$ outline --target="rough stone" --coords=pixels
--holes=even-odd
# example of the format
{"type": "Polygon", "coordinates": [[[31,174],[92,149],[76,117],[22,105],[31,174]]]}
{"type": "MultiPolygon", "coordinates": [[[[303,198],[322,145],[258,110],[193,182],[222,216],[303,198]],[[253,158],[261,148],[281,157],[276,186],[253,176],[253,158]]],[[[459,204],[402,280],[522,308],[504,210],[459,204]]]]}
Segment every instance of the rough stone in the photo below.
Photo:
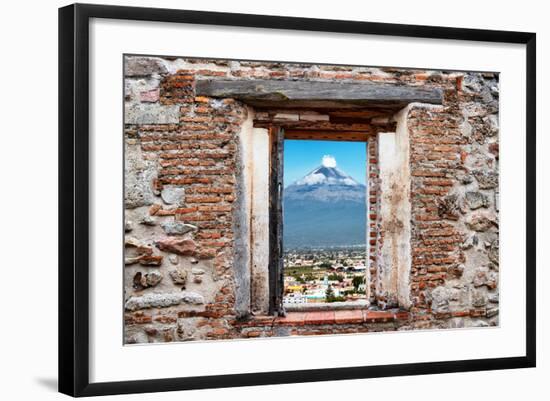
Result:
{"type": "Polygon", "coordinates": [[[130,265],[135,264],[140,262],[141,256],[136,256],[138,257],[125,257],[125,265],[130,265]]]}
{"type": "Polygon", "coordinates": [[[125,222],[125,232],[131,232],[133,228],[133,225],[131,221],[127,220],[125,222]]]}
{"type": "Polygon", "coordinates": [[[486,321],[482,320],[476,320],[472,322],[472,327],[489,327],[489,325],[486,321]]]}
{"type": "Polygon", "coordinates": [[[159,89],[157,88],[145,91],[140,92],[140,101],[142,102],[153,103],[158,101],[159,99],[159,89]]]}
{"type": "Polygon", "coordinates": [[[179,263],[179,257],[177,255],[171,254],[168,258],[171,264],[176,265],[179,263]]]}
{"type": "Polygon", "coordinates": [[[483,118],[483,122],[487,125],[488,129],[487,130],[487,136],[493,136],[497,134],[498,134],[499,128],[498,119],[497,115],[493,114],[490,115],[483,118]]]}
{"type": "Polygon", "coordinates": [[[148,226],[155,226],[157,223],[156,219],[153,217],[148,215],[144,215],[140,222],[140,224],[142,224],[148,226]]]}
{"type": "Polygon", "coordinates": [[[130,258],[139,257],[146,255],[152,255],[154,250],[150,247],[142,243],[138,240],[134,238],[130,237],[125,237],[125,256],[130,258]]]}
{"type": "Polygon", "coordinates": [[[177,333],[179,340],[184,341],[188,341],[193,339],[193,337],[197,331],[197,327],[198,319],[196,318],[187,318],[185,319],[179,319],[177,325],[177,333]]]}
{"type": "Polygon", "coordinates": [[[216,255],[216,250],[212,248],[205,248],[200,250],[195,253],[198,258],[201,259],[211,259],[215,257],[216,255]]]}
{"type": "Polygon", "coordinates": [[[459,180],[461,184],[466,185],[467,185],[473,182],[474,179],[472,175],[468,174],[467,175],[464,171],[460,171],[455,175],[458,180],[459,180]]]}
{"type": "Polygon", "coordinates": [[[477,181],[480,189],[492,189],[498,187],[498,174],[493,171],[489,171],[485,169],[473,171],[473,174],[477,181]]]}
{"type": "Polygon", "coordinates": [[[169,105],[165,106],[154,103],[148,104],[125,104],[125,124],[176,124],[179,122],[180,110],[180,106],[169,105]]]}
{"type": "Polygon", "coordinates": [[[148,288],[153,287],[157,285],[163,280],[163,276],[160,272],[155,271],[153,272],[144,274],[141,272],[137,272],[134,276],[134,288],[148,288]]]}
{"type": "Polygon", "coordinates": [[[470,192],[466,192],[465,197],[467,203],[470,209],[474,210],[482,207],[487,208],[489,205],[489,200],[488,196],[485,195],[480,192],[474,191],[468,191],[470,192]]]}
{"type": "Polygon", "coordinates": [[[477,74],[467,74],[464,76],[463,83],[463,87],[466,93],[479,93],[483,87],[483,85],[480,76],[477,74]]]}
{"type": "Polygon", "coordinates": [[[176,269],[169,272],[170,276],[172,280],[175,284],[181,285],[185,285],[187,281],[187,273],[185,270],[181,269],[176,269]]]}
{"type": "Polygon", "coordinates": [[[460,247],[464,250],[467,250],[473,248],[471,247],[477,246],[477,245],[479,241],[477,235],[474,233],[470,234],[460,247]]]}
{"type": "Polygon", "coordinates": [[[197,293],[182,291],[183,292],[156,294],[158,293],[147,294],[140,296],[133,296],[128,299],[125,304],[125,309],[129,311],[133,311],[150,308],[160,308],[178,305],[182,303],[198,305],[203,304],[204,300],[203,296],[197,293]]]}
{"type": "Polygon", "coordinates": [[[465,326],[464,319],[462,318],[451,318],[453,319],[449,319],[449,325],[448,327],[453,329],[460,328],[464,328],[465,326]]]}
{"type": "Polygon", "coordinates": [[[460,197],[456,194],[452,194],[443,198],[438,201],[438,213],[440,217],[447,219],[454,220],[458,220],[462,209],[461,201],[460,197]]]}
{"type": "Polygon", "coordinates": [[[497,277],[498,277],[496,273],[492,271],[488,271],[478,268],[474,274],[473,283],[474,287],[478,287],[485,286],[489,288],[489,289],[493,289],[497,287],[497,277]]]}
{"type": "Polygon", "coordinates": [[[491,308],[487,309],[486,314],[487,318],[490,318],[495,316],[498,315],[499,311],[499,307],[493,307],[495,308],[491,308]]]}
{"type": "Polygon", "coordinates": [[[458,278],[462,277],[465,267],[463,264],[457,264],[459,265],[454,265],[450,267],[449,266],[448,273],[451,278],[458,278]]]}
{"type": "Polygon", "coordinates": [[[170,238],[166,238],[157,241],[156,244],[159,249],[168,252],[179,254],[185,256],[191,256],[196,252],[197,246],[194,240],[188,239],[170,238]]]}
{"type": "Polygon", "coordinates": [[[196,231],[197,227],[193,225],[184,223],[179,221],[166,221],[160,224],[163,228],[167,235],[182,235],[192,231],[196,231]]]}
{"type": "Polygon", "coordinates": [[[497,237],[491,244],[488,251],[488,256],[491,261],[497,265],[499,265],[499,240],[497,237]]]}
{"type": "Polygon", "coordinates": [[[139,262],[141,265],[148,266],[159,266],[161,265],[163,260],[163,256],[161,255],[143,255],[139,258],[139,262]]]}
{"type": "Polygon", "coordinates": [[[477,307],[482,307],[486,305],[487,303],[487,298],[484,292],[480,290],[473,290],[472,293],[472,306],[477,307]]]}
{"type": "Polygon", "coordinates": [[[499,144],[498,142],[496,143],[491,143],[488,145],[488,149],[490,153],[494,155],[496,159],[499,159],[499,144]]]}
{"type": "Polygon", "coordinates": [[[441,286],[434,289],[431,293],[431,308],[434,313],[445,313],[449,312],[449,303],[450,293],[448,289],[441,286]]]}
{"type": "Polygon", "coordinates": [[[161,191],[160,195],[162,199],[166,204],[173,205],[182,205],[184,199],[185,191],[183,187],[165,186],[161,191]]]}
{"type": "Polygon", "coordinates": [[[154,74],[164,74],[168,72],[167,68],[161,60],[153,58],[138,57],[130,57],[125,60],[125,67],[124,65],[125,76],[130,77],[142,76],[146,76],[154,74]]]}
{"type": "Polygon", "coordinates": [[[470,175],[464,175],[461,180],[461,183],[465,185],[472,183],[474,178],[470,175]]]}
{"type": "Polygon", "coordinates": [[[125,247],[139,248],[142,247],[147,246],[137,239],[133,237],[125,237],[125,247]]]}
{"type": "Polygon", "coordinates": [[[466,225],[471,229],[478,232],[482,232],[486,231],[497,224],[487,216],[478,214],[473,216],[467,221],[466,220],[466,225]]]}
{"type": "Polygon", "coordinates": [[[154,203],[155,197],[151,184],[157,175],[154,162],[143,158],[140,146],[126,144],[125,161],[125,208],[130,209],[150,205],[154,203]]]}
{"type": "Polygon", "coordinates": [[[194,268],[196,267],[192,268],[191,273],[194,275],[201,275],[205,274],[205,270],[200,268],[194,268]]]}
{"type": "Polygon", "coordinates": [[[488,301],[492,303],[499,303],[499,294],[497,293],[493,294],[490,294],[488,297],[488,301]]]}
{"type": "Polygon", "coordinates": [[[147,343],[148,339],[147,334],[143,331],[141,331],[133,333],[128,330],[126,342],[128,344],[132,344],[147,343]]]}
{"type": "Polygon", "coordinates": [[[274,328],[274,332],[275,336],[280,337],[290,336],[291,334],[291,327],[283,326],[275,326],[274,328]]]}

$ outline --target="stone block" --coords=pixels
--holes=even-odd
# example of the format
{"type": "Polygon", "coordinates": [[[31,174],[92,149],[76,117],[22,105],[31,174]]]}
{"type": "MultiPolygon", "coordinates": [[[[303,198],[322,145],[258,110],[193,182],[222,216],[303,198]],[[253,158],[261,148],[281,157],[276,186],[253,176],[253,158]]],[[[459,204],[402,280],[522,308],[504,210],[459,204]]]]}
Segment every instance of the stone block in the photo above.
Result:
{"type": "Polygon", "coordinates": [[[125,60],[124,70],[125,76],[129,77],[146,76],[156,74],[164,74],[168,72],[167,68],[164,64],[160,59],[141,57],[130,57],[125,60]]]}
{"type": "Polygon", "coordinates": [[[158,102],[159,98],[159,88],[140,92],[140,101],[146,103],[153,103],[158,102]]]}
{"type": "Polygon", "coordinates": [[[496,222],[487,216],[480,214],[478,214],[471,217],[470,219],[466,221],[466,225],[471,229],[478,232],[483,232],[489,230],[491,227],[496,226],[496,222]]]}
{"type": "Polygon", "coordinates": [[[186,256],[190,256],[194,254],[197,248],[195,241],[188,239],[168,238],[157,240],[156,244],[158,248],[164,251],[178,254],[186,256]]]}
{"type": "Polygon", "coordinates": [[[132,145],[126,144],[125,155],[125,178],[124,182],[125,188],[125,207],[130,209],[153,204],[155,200],[155,196],[153,192],[152,182],[156,178],[157,174],[154,161],[144,159],[139,145],[132,145]]]}
{"type": "Polygon", "coordinates": [[[167,204],[171,205],[175,204],[178,205],[182,205],[184,194],[185,196],[185,191],[183,187],[168,186],[164,186],[160,194],[163,201],[167,204]]]}
{"type": "Polygon", "coordinates": [[[133,311],[150,308],[160,308],[178,305],[184,303],[197,305],[204,304],[204,299],[202,295],[192,292],[181,291],[181,292],[160,294],[156,293],[147,294],[140,296],[130,297],[125,304],[125,309],[129,311],[133,311]]]}
{"type": "Polygon", "coordinates": [[[184,270],[180,269],[176,269],[169,272],[170,276],[172,280],[175,284],[181,285],[185,285],[187,281],[187,272],[184,270]]]}
{"type": "Polygon", "coordinates": [[[125,117],[124,115],[125,124],[177,124],[179,121],[180,111],[180,107],[176,105],[168,105],[166,106],[158,104],[153,103],[149,104],[126,104],[125,107],[125,117]]]}
{"type": "Polygon", "coordinates": [[[470,192],[466,192],[465,197],[467,203],[470,209],[474,210],[482,207],[487,208],[489,205],[489,200],[488,196],[485,195],[480,192],[474,191],[468,191],[470,192]]]}
{"type": "Polygon", "coordinates": [[[480,189],[492,189],[498,187],[498,174],[493,171],[489,171],[485,169],[477,170],[472,173],[478,182],[480,189]]]}
{"type": "Polygon", "coordinates": [[[135,274],[133,279],[134,283],[134,288],[141,289],[153,287],[159,284],[163,280],[163,276],[160,272],[154,271],[153,272],[144,274],[142,272],[138,272],[135,274]]]}
{"type": "Polygon", "coordinates": [[[182,235],[197,230],[197,227],[193,225],[184,223],[179,221],[164,221],[161,225],[167,235],[182,235]]]}

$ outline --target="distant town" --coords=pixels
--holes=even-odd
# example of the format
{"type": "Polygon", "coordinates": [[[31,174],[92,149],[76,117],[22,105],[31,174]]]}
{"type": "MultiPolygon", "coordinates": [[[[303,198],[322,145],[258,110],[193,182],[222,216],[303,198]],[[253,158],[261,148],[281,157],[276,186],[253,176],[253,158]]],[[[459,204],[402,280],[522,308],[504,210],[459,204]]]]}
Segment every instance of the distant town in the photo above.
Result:
{"type": "Polygon", "coordinates": [[[292,249],[284,252],[284,294],[283,303],[289,305],[310,303],[341,302],[352,302],[366,298],[365,286],[366,256],[365,245],[360,246],[331,248],[292,249]]]}

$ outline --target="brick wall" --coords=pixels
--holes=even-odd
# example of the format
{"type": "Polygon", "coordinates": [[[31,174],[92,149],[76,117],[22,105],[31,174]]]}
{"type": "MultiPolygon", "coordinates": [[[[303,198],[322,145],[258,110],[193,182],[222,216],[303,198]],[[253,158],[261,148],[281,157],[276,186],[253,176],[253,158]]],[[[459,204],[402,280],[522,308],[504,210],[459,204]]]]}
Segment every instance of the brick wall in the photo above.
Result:
{"type": "Polygon", "coordinates": [[[376,136],[372,136],[367,143],[368,161],[368,182],[367,186],[368,196],[368,254],[369,284],[370,290],[369,294],[370,302],[374,304],[377,303],[376,295],[377,275],[377,255],[380,246],[383,239],[381,235],[378,219],[380,200],[378,165],[378,149],[376,136]]]}
{"type": "MultiPolygon", "coordinates": [[[[125,59],[125,258],[125,342],[133,343],[336,332],[354,332],[439,327],[498,325],[498,75],[492,74],[446,73],[422,70],[227,61],[133,56],[125,59]],[[241,208],[239,186],[242,175],[239,132],[249,112],[245,105],[232,99],[218,99],[195,96],[196,78],[215,79],[283,79],[333,81],[369,81],[442,88],[446,91],[442,106],[412,105],[408,117],[410,147],[412,226],[411,307],[409,311],[391,310],[377,320],[363,314],[347,321],[342,314],[310,320],[293,315],[300,323],[295,325],[270,317],[255,317],[244,322],[238,319],[235,304],[239,286],[235,276],[235,240],[240,228],[234,217],[241,208]],[[279,324],[290,329],[272,330],[279,324]]],[[[376,254],[384,235],[376,218],[379,202],[375,128],[368,142],[370,222],[369,246],[372,295],[376,286],[376,254]]]]}

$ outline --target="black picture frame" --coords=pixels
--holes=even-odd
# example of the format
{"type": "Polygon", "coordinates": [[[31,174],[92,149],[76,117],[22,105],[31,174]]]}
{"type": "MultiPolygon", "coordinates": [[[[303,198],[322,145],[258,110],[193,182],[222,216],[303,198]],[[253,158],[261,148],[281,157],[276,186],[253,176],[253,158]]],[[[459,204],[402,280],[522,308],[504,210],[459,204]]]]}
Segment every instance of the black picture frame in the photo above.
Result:
{"type": "Polygon", "coordinates": [[[536,251],[536,153],[536,33],[454,28],[258,15],[98,5],[74,4],[59,9],[59,391],[72,396],[88,396],[228,387],[351,379],[534,367],[536,363],[536,251]],[[493,42],[522,44],[526,46],[526,164],[526,318],[526,352],[524,356],[515,357],[388,365],[222,375],[111,382],[90,383],[89,376],[89,224],[89,113],[89,23],[91,18],[149,21],[343,33],[493,42]]]}

